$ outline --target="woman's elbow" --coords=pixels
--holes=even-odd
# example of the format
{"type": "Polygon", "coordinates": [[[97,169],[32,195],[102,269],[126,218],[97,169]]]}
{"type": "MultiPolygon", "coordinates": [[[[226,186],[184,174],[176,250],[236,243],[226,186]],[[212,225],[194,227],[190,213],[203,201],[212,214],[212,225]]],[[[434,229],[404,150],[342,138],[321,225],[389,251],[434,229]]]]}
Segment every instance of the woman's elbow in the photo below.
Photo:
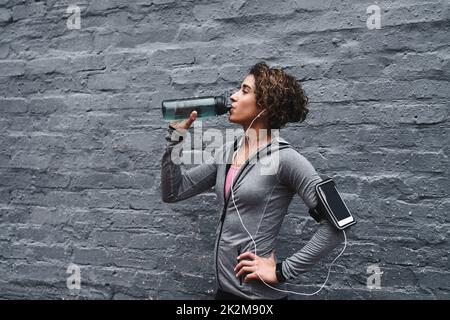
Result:
{"type": "Polygon", "coordinates": [[[165,188],[161,188],[161,198],[164,203],[173,203],[179,201],[179,199],[171,192],[165,188]]]}
{"type": "Polygon", "coordinates": [[[175,201],[173,197],[169,196],[162,196],[162,201],[165,203],[174,203],[175,201]]]}
{"type": "Polygon", "coordinates": [[[163,194],[161,198],[164,203],[174,203],[180,201],[176,196],[170,194],[170,195],[163,194]]]}

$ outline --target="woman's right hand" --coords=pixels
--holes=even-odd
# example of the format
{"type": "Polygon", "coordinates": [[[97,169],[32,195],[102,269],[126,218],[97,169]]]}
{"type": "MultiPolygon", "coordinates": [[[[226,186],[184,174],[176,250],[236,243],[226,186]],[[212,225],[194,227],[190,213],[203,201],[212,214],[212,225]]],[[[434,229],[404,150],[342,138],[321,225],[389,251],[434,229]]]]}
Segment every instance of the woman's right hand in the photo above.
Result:
{"type": "Polygon", "coordinates": [[[170,122],[170,126],[178,130],[180,129],[185,130],[187,130],[196,119],[197,117],[197,111],[192,111],[189,118],[187,119],[182,120],[178,120],[170,122]]]}

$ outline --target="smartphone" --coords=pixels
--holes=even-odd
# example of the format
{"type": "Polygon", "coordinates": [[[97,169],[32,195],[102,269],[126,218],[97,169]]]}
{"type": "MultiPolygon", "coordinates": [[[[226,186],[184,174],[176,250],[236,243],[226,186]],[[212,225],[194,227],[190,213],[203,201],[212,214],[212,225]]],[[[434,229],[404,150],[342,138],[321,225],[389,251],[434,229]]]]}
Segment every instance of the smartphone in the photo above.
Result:
{"type": "Polygon", "coordinates": [[[340,195],[333,180],[332,179],[328,179],[321,182],[316,185],[316,191],[324,207],[325,214],[327,214],[334,224],[338,229],[343,229],[348,227],[356,223],[355,219],[350,212],[340,195]]]}

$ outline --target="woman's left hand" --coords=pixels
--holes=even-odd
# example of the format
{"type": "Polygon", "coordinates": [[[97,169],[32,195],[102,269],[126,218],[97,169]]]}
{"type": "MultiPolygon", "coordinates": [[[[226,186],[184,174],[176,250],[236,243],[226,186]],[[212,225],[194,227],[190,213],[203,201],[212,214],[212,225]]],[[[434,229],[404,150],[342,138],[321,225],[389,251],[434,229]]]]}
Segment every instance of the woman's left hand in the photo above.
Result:
{"type": "Polygon", "coordinates": [[[273,251],[270,257],[266,258],[260,257],[251,252],[248,251],[243,253],[238,256],[238,260],[241,260],[236,266],[234,270],[237,274],[236,273],[236,278],[244,274],[247,274],[244,279],[246,283],[253,279],[260,280],[261,277],[266,283],[270,284],[274,284],[278,283],[276,275],[276,268],[275,251],[273,251]],[[249,260],[242,260],[244,259],[251,259],[249,260]]]}

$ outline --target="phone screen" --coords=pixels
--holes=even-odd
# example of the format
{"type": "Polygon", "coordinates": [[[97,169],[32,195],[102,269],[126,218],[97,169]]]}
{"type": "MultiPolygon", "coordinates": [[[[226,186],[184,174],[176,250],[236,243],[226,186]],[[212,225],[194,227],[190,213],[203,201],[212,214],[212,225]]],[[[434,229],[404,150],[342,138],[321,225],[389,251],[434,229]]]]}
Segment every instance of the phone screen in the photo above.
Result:
{"type": "Polygon", "coordinates": [[[338,221],[340,221],[352,217],[350,212],[349,212],[340,196],[335,187],[334,183],[330,182],[324,184],[320,186],[320,188],[329,207],[338,221]]]}

